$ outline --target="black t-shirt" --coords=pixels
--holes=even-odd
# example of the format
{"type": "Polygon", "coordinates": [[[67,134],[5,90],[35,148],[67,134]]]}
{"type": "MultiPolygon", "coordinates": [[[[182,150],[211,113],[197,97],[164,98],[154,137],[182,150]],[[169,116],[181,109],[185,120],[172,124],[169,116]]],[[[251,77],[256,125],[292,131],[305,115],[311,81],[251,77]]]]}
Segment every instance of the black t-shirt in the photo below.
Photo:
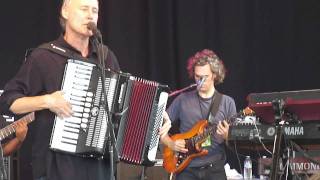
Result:
{"type": "MultiPolygon", "coordinates": [[[[109,162],[105,160],[101,160],[79,157],[62,153],[54,152],[49,149],[49,143],[54,122],[55,114],[48,110],[43,110],[35,112],[35,121],[30,124],[29,130],[30,136],[32,139],[32,165],[34,178],[38,178],[43,176],[47,176],[48,180],[93,180],[108,179],[109,173],[109,162]]],[[[54,91],[60,90],[66,64],[68,58],[64,56],[55,53],[47,49],[37,48],[30,54],[15,77],[6,84],[4,92],[0,98],[0,107],[1,113],[10,113],[9,108],[14,101],[18,98],[28,96],[36,96],[56,92],[54,91]]],[[[109,50],[105,62],[106,66],[114,70],[119,71],[119,65],[115,56],[111,50],[109,50]]],[[[79,56],[81,56],[80,52],[79,52],[68,44],[62,37],[52,42],[54,44],[60,48],[68,50],[79,56]]],[[[88,58],[97,61],[97,51],[90,43],[90,49],[88,58]]]]}

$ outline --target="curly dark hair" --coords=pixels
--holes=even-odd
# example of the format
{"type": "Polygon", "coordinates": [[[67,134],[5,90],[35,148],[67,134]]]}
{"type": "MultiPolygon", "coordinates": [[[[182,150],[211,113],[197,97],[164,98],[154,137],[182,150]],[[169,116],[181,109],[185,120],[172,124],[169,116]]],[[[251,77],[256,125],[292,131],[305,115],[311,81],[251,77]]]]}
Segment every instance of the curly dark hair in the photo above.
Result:
{"type": "Polygon", "coordinates": [[[207,49],[203,49],[205,50],[199,51],[193,56],[188,59],[188,63],[187,67],[188,73],[190,78],[194,78],[194,70],[195,66],[203,66],[209,63],[212,73],[216,74],[215,84],[217,84],[222,83],[224,79],[226,74],[226,70],[222,60],[211,50],[207,49]]]}

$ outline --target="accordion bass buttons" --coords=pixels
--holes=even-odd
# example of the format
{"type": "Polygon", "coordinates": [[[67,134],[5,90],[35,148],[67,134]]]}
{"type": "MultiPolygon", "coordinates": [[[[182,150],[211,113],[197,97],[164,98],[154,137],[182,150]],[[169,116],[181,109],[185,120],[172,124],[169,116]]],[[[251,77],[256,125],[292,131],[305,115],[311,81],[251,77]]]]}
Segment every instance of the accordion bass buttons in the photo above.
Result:
{"type": "Polygon", "coordinates": [[[88,123],[88,119],[84,118],[82,118],[82,123],[88,123]]]}
{"type": "Polygon", "coordinates": [[[83,123],[80,124],[82,125],[80,125],[82,129],[86,129],[87,128],[87,124],[83,123]]]}
{"type": "Polygon", "coordinates": [[[85,118],[89,118],[89,114],[87,113],[83,113],[83,117],[85,118]]]}
{"type": "Polygon", "coordinates": [[[86,101],[88,102],[92,102],[92,98],[90,97],[86,97],[86,101]]]}

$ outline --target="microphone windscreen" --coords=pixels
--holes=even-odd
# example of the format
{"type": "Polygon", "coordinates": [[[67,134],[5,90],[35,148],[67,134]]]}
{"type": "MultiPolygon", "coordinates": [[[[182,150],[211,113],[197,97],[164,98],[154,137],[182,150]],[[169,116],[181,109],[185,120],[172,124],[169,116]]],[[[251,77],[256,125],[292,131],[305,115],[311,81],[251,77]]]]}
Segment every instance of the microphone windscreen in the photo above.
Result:
{"type": "Polygon", "coordinates": [[[197,89],[200,90],[200,89],[203,85],[206,79],[206,76],[201,77],[196,83],[197,85],[197,89]]]}
{"type": "Polygon", "coordinates": [[[96,24],[94,22],[90,22],[87,24],[87,28],[93,32],[95,35],[97,31],[97,29],[96,24]]]}

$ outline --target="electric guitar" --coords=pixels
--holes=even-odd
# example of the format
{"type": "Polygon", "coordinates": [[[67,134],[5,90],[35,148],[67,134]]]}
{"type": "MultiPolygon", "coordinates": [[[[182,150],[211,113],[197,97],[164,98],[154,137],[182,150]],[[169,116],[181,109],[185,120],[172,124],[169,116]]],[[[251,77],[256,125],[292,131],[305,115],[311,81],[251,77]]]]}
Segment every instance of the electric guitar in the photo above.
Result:
{"type": "MultiPolygon", "coordinates": [[[[0,130],[0,141],[1,141],[9,136],[14,133],[15,133],[15,128],[16,124],[15,123],[11,123],[11,124],[1,129],[0,130]]],[[[24,116],[15,122],[22,121],[22,122],[24,121],[28,123],[26,124],[28,124],[33,121],[34,121],[35,117],[34,119],[34,112],[30,113],[24,116]]]]}
{"type": "MultiPolygon", "coordinates": [[[[186,144],[185,146],[188,151],[187,153],[182,153],[171,150],[168,146],[164,146],[163,155],[163,165],[166,171],[170,173],[178,173],[188,166],[188,165],[194,158],[204,156],[208,154],[208,150],[201,148],[201,144],[206,140],[208,136],[214,135],[216,132],[217,124],[212,124],[214,125],[209,124],[208,120],[201,120],[195,124],[190,130],[184,133],[172,135],[174,136],[169,137],[174,141],[182,139],[185,140],[186,144]]],[[[235,119],[238,117],[246,115],[253,114],[253,111],[248,107],[228,119],[227,122],[230,123],[230,121],[235,119]]]]}

